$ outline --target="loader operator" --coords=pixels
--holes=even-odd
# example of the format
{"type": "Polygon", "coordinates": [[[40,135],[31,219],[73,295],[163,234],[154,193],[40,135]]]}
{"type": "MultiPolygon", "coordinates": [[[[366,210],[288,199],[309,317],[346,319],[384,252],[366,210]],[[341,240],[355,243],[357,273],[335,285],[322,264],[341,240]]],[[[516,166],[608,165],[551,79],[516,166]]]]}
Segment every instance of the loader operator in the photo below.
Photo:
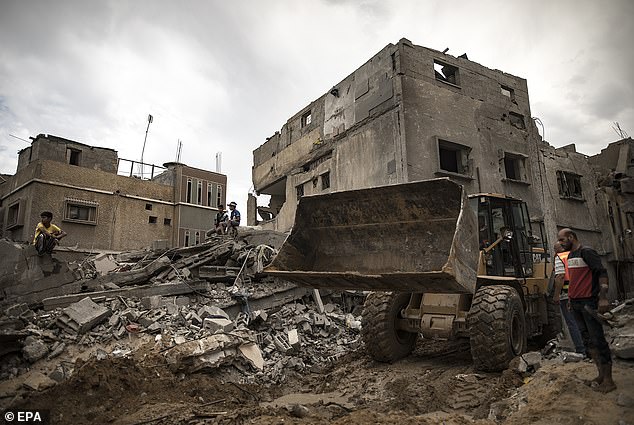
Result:
{"type": "Polygon", "coordinates": [[[598,370],[598,376],[590,382],[592,386],[596,385],[596,390],[605,393],[612,391],[617,388],[612,377],[612,363],[610,349],[605,337],[602,324],[597,315],[608,311],[609,305],[607,298],[608,284],[607,272],[603,266],[600,257],[594,249],[583,246],[577,238],[576,233],[567,227],[558,232],[558,241],[564,251],[570,251],[568,258],[569,288],[568,295],[570,308],[576,320],[586,346],[598,370]]]}

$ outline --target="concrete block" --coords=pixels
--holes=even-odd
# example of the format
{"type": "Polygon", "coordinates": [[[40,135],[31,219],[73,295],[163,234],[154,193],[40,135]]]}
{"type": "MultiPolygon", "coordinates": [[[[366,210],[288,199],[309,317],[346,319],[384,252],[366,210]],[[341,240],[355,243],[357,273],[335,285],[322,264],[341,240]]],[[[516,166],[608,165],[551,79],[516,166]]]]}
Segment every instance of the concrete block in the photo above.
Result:
{"type": "Polygon", "coordinates": [[[110,310],[93,302],[88,296],[82,300],[64,309],[63,313],[57,320],[57,325],[69,333],[74,333],[81,334],[86,332],[107,319],[111,314],[110,310]]]}
{"type": "Polygon", "coordinates": [[[176,298],[175,303],[178,307],[187,306],[190,304],[190,300],[189,297],[185,296],[180,296],[176,298]]]}
{"type": "Polygon", "coordinates": [[[278,334],[274,336],[273,337],[273,342],[278,351],[279,351],[285,354],[286,353],[290,352],[293,348],[286,339],[279,334],[278,334]]]}
{"type": "Polygon", "coordinates": [[[518,368],[519,372],[524,373],[529,372],[531,373],[536,371],[540,368],[541,364],[542,356],[540,352],[531,352],[523,354],[521,357],[518,368]]]}
{"type": "Polygon", "coordinates": [[[239,351],[243,357],[247,359],[252,366],[259,370],[263,370],[264,366],[264,360],[260,349],[257,344],[253,343],[246,344],[239,345],[239,351]]]}
{"type": "Polygon", "coordinates": [[[229,315],[223,310],[216,306],[212,306],[206,305],[201,307],[198,311],[198,315],[202,320],[208,317],[213,318],[222,318],[230,320],[229,315]]]}
{"type": "Polygon", "coordinates": [[[157,295],[153,295],[155,296],[144,297],[141,299],[141,303],[145,309],[155,309],[160,307],[161,303],[161,296],[157,295]]]}
{"type": "Polygon", "coordinates": [[[162,331],[163,327],[160,323],[156,322],[155,322],[148,326],[146,330],[149,333],[158,333],[162,331]]]}
{"type": "Polygon", "coordinates": [[[234,323],[230,320],[222,318],[205,318],[203,322],[203,328],[207,330],[212,333],[221,332],[227,333],[234,329],[234,323]]]}
{"type": "Polygon", "coordinates": [[[297,329],[291,329],[287,334],[289,345],[294,349],[299,349],[300,345],[300,342],[298,333],[297,329]]]}
{"type": "Polygon", "coordinates": [[[620,358],[629,360],[634,359],[634,334],[626,334],[624,335],[620,335],[614,338],[612,346],[615,355],[620,358]]]}
{"type": "Polygon", "coordinates": [[[100,254],[95,257],[94,262],[95,267],[99,275],[104,275],[120,266],[113,260],[109,254],[100,254]]]}
{"type": "Polygon", "coordinates": [[[56,382],[47,376],[39,372],[32,371],[29,375],[24,381],[23,386],[29,389],[36,391],[41,391],[56,385],[56,382]]]}
{"type": "Polygon", "coordinates": [[[33,363],[47,355],[49,351],[48,346],[43,342],[35,337],[31,335],[25,339],[23,348],[22,349],[22,353],[25,359],[30,362],[33,363]]]}

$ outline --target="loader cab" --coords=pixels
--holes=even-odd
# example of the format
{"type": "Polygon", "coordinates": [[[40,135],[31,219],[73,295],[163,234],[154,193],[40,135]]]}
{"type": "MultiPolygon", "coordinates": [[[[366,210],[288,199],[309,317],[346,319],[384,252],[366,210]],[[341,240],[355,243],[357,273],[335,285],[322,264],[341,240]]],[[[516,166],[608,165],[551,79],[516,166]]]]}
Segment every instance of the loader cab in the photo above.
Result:
{"type": "Polygon", "coordinates": [[[469,196],[472,209],[477,212],[480,250],[486,252],[485,258],[486,262],[486,275],[493,276],[522,277],[530,277],[533,272],[533,262],[532,249],[530,243],[531,227],[527,207],[524,201],[502,195],[486,194],[478,194],[469,196]]]}

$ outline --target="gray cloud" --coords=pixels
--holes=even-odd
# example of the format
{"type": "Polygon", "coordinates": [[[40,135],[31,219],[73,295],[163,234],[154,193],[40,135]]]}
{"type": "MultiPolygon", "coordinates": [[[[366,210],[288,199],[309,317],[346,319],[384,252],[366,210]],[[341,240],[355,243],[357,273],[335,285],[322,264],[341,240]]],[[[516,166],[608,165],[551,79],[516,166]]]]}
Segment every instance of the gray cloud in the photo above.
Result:
{"type": "Polygon", "coordinates": [[[184,141],[182,160],[190,165],[213,169],[215,152],[223,151],[223,171],[229,175],[229,197],[244,205],[250,183],[251,151],[282,126],[288,118],[360,66],[385,45],[406,37],[414,43],[441,50],[448,46],[452,55],[468,52],[470,58],[490,68],[499,69],[528,79],[533,113],[545,122],[548,141],[559,146],[575,141],[582,152],[594,153],[616,137],[610,126],[615,121],[634,134],[631,69],[634,61],[631,51],[633,2],[617,0],[605,4],[587,0],[537,1],[528,4],[488,0],[480,2],[356,1],[326,0],[302,3],[286,0],[259,2],[189,1],[183,4],[170,1],[26,1],[3,1],[0,13],[0,142],[0,172],[14,172],[17,161],[15,153],[27,144],[8,136],[12,134],[24,138],[44,132],[118,150],[123,158],[139,159],[148,112],[154,115],[144,159],[158,164],[174,159],[178,138],[184,141]]]}

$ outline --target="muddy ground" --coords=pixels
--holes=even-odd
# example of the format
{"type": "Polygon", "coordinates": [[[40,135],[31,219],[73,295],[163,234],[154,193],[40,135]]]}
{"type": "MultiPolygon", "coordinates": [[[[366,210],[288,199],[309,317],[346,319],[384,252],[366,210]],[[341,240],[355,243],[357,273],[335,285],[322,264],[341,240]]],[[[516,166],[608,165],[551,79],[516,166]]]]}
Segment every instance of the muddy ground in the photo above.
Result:
{"type": "Polygon", "coordinates": [[[616,360],[614,376],[619,390],[601,395],[585,385],[581,380],[593,378],[594,366],[587,362],[563,364],[560,360],[545,361],[536,374],[522,377],[514,368],[495,374],[474,373],[467,342],[420,342],[412,355],[394,364],[384,364],[373,361],[360,349],[303,375],[291,371],[283,384],[274,386],[245,383],[245,375],[233,367],[224,367],[204,373],[174,375],[170,372],[160,352],[149,342],[127,358],[108,358],[101,360],[92,357],[75,365],[75,372],[71,378],[46,391],[16,396],[12,403],[13,407],[50,409],[53,423],[74,424],[204,424],[324,424],[438,424],[527,424],[634,424],[634,363],[616,360]],[[497,421],[489,414],[492,403],[496,403],[497,421]]]}

